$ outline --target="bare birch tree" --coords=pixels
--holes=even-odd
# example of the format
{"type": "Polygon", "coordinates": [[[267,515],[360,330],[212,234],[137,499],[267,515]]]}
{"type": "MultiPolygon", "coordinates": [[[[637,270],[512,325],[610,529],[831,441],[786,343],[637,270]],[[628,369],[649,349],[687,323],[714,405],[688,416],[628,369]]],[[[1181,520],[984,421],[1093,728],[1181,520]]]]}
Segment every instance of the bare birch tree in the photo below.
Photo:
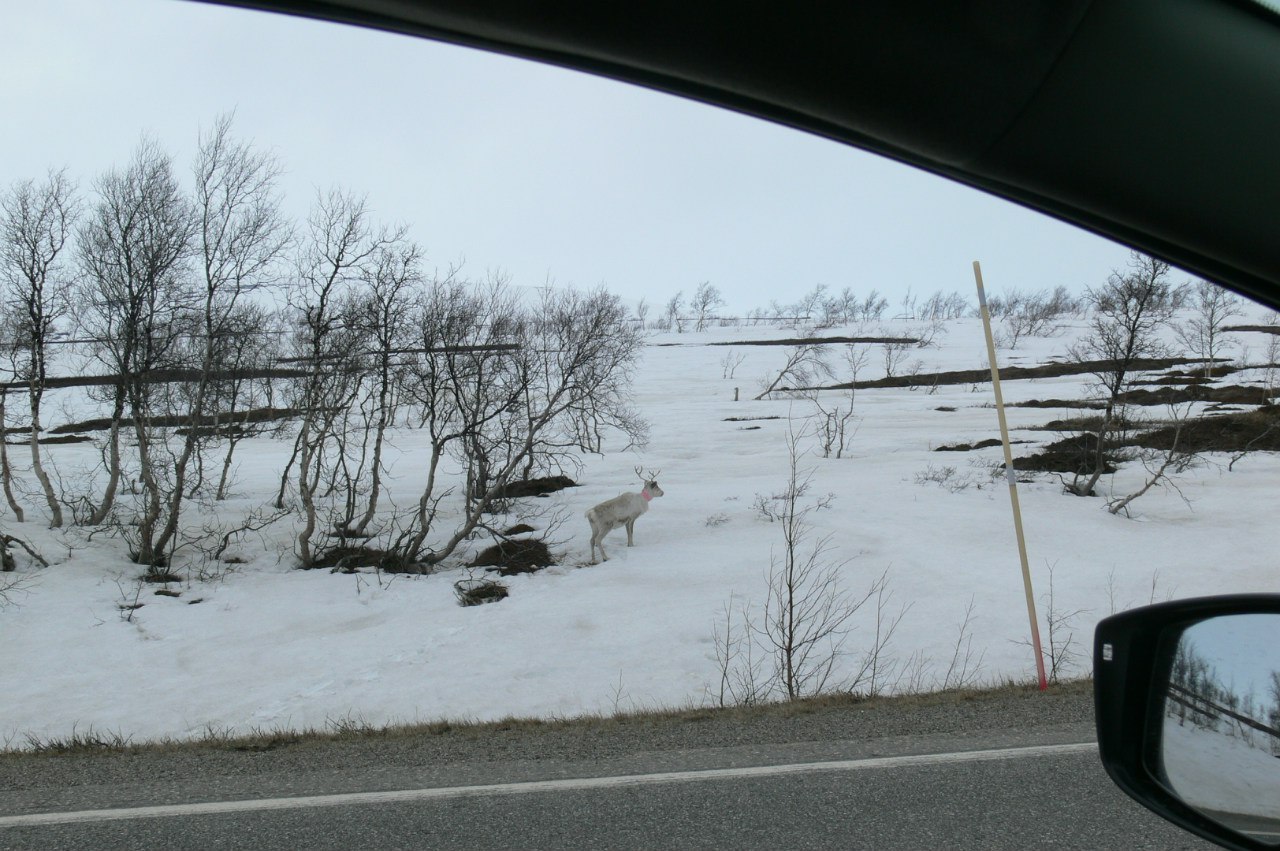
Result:
{"type": "Polygon", "coordinates": [[[356,319],[364,333],[364,338],[372,344],[369,356],[371,369],[366,378],[367,387],[360,406],[364,447],[372,440],[362,472],[367,468],[367,485],[359,486],[365,475],[357,475],[350,490],[352,498],[343,527],[346,532],[363,535],[376,514],[382,489],[383,454],[387,431],[395,421],[396,404],[403,384],[403,368],[401,364],[409,338],[409,325],[403,321],[413,304],[413,298],[422,282],[420,246],[404,238],[380,245],[363,272],[364,289],[359,300],[356,319]],[[365,503],[361,517],[354,497],[361,493],[365,503]]]}
{"type": "Polygon", "coordinates": [[[69,312],[68,292],[70,285],[66,250],[73,232],[78,211],[75,187],[64,170],[50,171],[42,184],[29,180],[16,183],[6,193],[0,194],[0,280],[6,285],[5,312],[14,319],[12,344],[25,350],[26,360],[16,372],[15,378],[26,381],[29,410],[29,443],[33,471],[41,487],[50,515],[50,527],[57,528],[63,524],[62,506],[43,463],[38,439],[42,428],[41,408],[48,376],[49,345],[58,325],[69,312]]]}
{"type": "Polygon", "coordinates": [[[1205,377],[1211,377],[1215,359],[1232,346],[1231,340],[1225,336],[1224,327],[1230,319],[1241,315],[1241,300],[1221,287],[1202,279],[1192,286],[1190,293],[1190,305],[1193,309],[1193,315],[1175,328],[1178,338],[1190,352],[1203,360],[1205,377]]]}
{"type": "Polygon", "coordinates": [[[79,296],[81,327],[94,342],[96,357],[112,372],[110,430],[105,450],[108,481],[100,501],[87,520],[90,525],[104,523],[114,506],[122,472],[120,437],[127,413],[137,442],[137,471],[143,492],[133,556],[137,562],[156,567],[161,554],[153,551],[155,529],[161,513],[161,471],[153,461],[154,442],[150,428],[155,372],[167,366],[182,334],[193,329],[182,327],[191,310],[188,270],[194,226],[190,203],[179,188],[170,157],[153,141],[143,138],[126,169],[110,171],[96,182],[96,198],[79,233],[78,245],[83,279],[79,296]]]}
{"type": "Polygon", "coordinates": [[[1077,362],[1091,364],[1096,386],[1104,402],[1104,412],[1094,433],[1095,442],[1088,472],[1066,485],[1067,492],[1080,496],[1094,496],[1095,487],[1105,468],[1105,454],[1113,433],[1123,421],[1124,397],[1142,360],[1164,356],[1168,351],[1157,332],[1171,321],[1181,301],[1181,291],[1171,283],[1171,267],[1163,261],[1133,252],[1126,272],[1113,272],[1104,286],[1089,289],[1084,297],[1092,310],[1089,333],[1069,349],[1070,355],[1077,362]]]}
{"type": "Polygon", "coordinates": [[[523,334],[522,317],[513,299],[499,287],[480,288],[451,277],[433,282],[419,297],[413,316],[415,362],[406,385],[406,399],[413,407],[415,420],[428,434],[430,450],[414,515],[395,548],[406,562],[434,562],[447,553],[431,551],[429,544],[443,502],[451,496],[463,504],[463,524],[472,518],[477,489],[483,502],[486,488],[477,488],[476,479],[487,476],[486,460],[475,452],[479,434],[519,404],[522,390],[515,382],[513,355],[523,334]],[[468,472],[468,482],[462,493],[441,486],[441,467],[452,459],[468,472]]]}
{"type": "Polygon", "coordinates": [[[690,302],[690,308],[694,314],[696,320],[695,331],[702,332],[713,317],[716,309],[724,305],[724,299],[719,289],[708,282],[702,282],[697,288],[695,293],[690,302]]]}
{"type": "MultiPolygon", "coordinates": [[[[297,460],[297,491],[304,524],[297,538],[299,556],[305,565],[313,562],[312,539],[318,529],[320,506],[317,500],[327,473],[332,486],[345,465],[344,416],[359,391],[360,357],[364,343],[356,314],[355,292],[378,250],[403,238],[403,232],[375,231],[364,199],[336,189],[318,197],[307,224],[296,263],[295,284],[290,296],[295,322],[293,342],[296,362],[306,374],[293,389],[301,420],[290,465],[297,460]]],[[[281,482],[282,495],[290,472],[287,466],[281,482]]]]}
{"type": "Polygon", "coordinates": [[[216,385],[218,399],[209,430],[223,436],[225,443],[214,498],[219,501],[227,499],[236,448],[243,439],[258,430],[249,419],[255,408],[271,407],[274,384],[271,375],[278,353],[279,341],[284,335],[279,315],[253,302],[244,302],[229,313],[226,320],[227,332],[221,339],[216,361],[222,365],[223,373],[216,385]]]}
{"type": "Polygon", "coordinates": [[[172,458],[160,495],[161,508],[154,524],[155,536],[143,548],[164,559],[176,540],[191,462],[200,462],[205,438],[215,433],[204,422],[214,411],[219,397],[218,376],[230,365],[225,362],[229,337],[242,330],[235,319],[245,297],[277,282],[278,266],[290,238],[290,228],[281,213],[277,181],[281,169],[275,158],[233,138],[231,115],[223,115],[200,139],[194,170],[193,247],[196,264],[193,298],[198,330],[189,356],[195,376],[182,390],[186,422],[182,444],[172,458]]]}
{"type": "MultiPolygon", "coordinates": [[[[17,521],[21,523],[25,521],[25,511],[15,492],[15,475],[8,450],[8,442],[5,438],[10,429],[9,396],[17,381],[0,385],[0,487],[3,491],[6,502],[17,521]]],[[[16,378],[20,370],[18,365],[22,359],[22,351],[17,342],[21,336],[17,328],[17,324],[11,316],[0,317],[0,349],[8,363],[8,375],[16,378]]]]}

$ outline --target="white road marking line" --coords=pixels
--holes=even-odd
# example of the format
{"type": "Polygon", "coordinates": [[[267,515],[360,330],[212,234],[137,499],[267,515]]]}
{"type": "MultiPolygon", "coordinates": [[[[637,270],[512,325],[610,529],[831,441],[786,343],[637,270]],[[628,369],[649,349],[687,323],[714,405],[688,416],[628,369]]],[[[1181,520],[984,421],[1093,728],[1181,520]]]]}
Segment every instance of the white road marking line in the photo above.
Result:
{"type": "Polygon", "coordinates": [[[48,812],[0,817],[0,828],[250,812],[291,810],[350,805],[407,803],[466,797],[606,789],[611,788],[768,777],[798,774],[867,770],[998,761],[1096,752],[1096,742],[821,762],[535,781],[454,787],[434,787],[417,789],[226,801],[63,812],[48,812]]]}

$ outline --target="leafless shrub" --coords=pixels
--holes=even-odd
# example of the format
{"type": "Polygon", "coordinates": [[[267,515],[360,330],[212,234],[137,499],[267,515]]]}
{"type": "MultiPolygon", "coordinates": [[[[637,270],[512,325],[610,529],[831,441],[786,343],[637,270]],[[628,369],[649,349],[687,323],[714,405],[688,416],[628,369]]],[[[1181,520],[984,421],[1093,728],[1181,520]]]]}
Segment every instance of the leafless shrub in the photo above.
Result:
{"type": "Polygon", "coordinates": [[[818,344],[804,344],[788,349],[783,367],[771,378],[766,377],[761,383],[762,391],[754,400],[762,400],[776,392],[810,387],[823,378],[832,378],[833,374],[823,347],[818,344]]]}
{"type": "Polygon", "coordinates": [[[814,412],[812,416],[815,423],[814,432],[824,458],[834,457],[840,460],[857,430],[857,420],[854,410],[854,396],[851,391],[847,397],[835,399],[830,406],[824,404],[820,396],[815,393],[813,398],[814,412]]]}
{"type": "Polygon", "coordinates": [[[997,344],[1003,348],[1014,349],[1024,337],[1051,337],[1059,332],[1061,325],[1061,317],[1067,306],[1059,293],[1051,294],[1044,290],[1032,293],[1023,293],[1015,290],[1005,298],[1002,315],[1003,325],[997,336],[997,344]]]}
{"type": "Polygon", "coordinates": [[[940,683],[940,688],[945,691],[951,689],[964,689],[977,683],[982,669],[982,664],[985,657],[985,650],[974,657],[972,626],[975,604],[972,595],[966,607],[964,618],[957,631],[957,636],[951,659],[940,683]]]}
{"type": "Polygon", "coordinates": [[[824,304],[827,300],[826,294],[827,288],[824,284],[817,284],[812,290],[802,296],[790,309],[797,319],[811,325],[816,331],[828,326],[823,323],[826,315],[824,304]]]}
{"type": "Polygon", "coordinates": [[[679,290],[665,305],[662,319],[664,331],[673,328],[679,333],[683,332],[683,320],[680,314],[684,307],[683,292],[679,290]]]}
{"type": "MultiPolygon", "coordinates": [[[[1057,684],[1063,679],[1074,675],[1084,654],[1078,648],[1075,638],[1078,617],[1087,613],[1087,609],[1066,610],[1062,606],[1055,587],[1055,563],[1046,563],[1048,590],[1042,595],[1041,602],[1044,612],[1046,646],[1042,648],[1047,658],[1046,679],[1051,684],[1057,684]]],[[[1020,644],[1031,647],[1030,640],[1022,640],[1020,644]]]]}
{"type": "MultiPolygon", "coordinates": [[[[761,518],[770,522],[779,522],[784,518],[788,501],[793,498],[788,491],[768,496],[756,493],[752,508],[761,518]]],[[[835,500],[835,493],[829,493],[813,500],[812,507],[816,510],[828,509],[835,500]]]]}
{"type": "Polygon", "coordinates": [[[1267,334],[1267,343],[1265,351],[1264,382],[1269,397],[1274,397],[1274,392],[1277,386],[1277,374],[1280,370],[1280,333],[1274,333],[1280,330],[1275,328],[1280,322],[1280,314],[1273,312],[1268,316],[1267,325],[1273,327],[1273,333],[1267,334]]]}
{"type": "Polygon", "coordinates": [[[808,517],[820,505],[805,498],[813,475],[799,470],[799,435],[793,431],[787,434],[790,466],[786,490],[772,501],[757,500],[780,525],[783,541],[768,570],[766,598],[757,615],[744,605],[739,625],[735,628],[732,608],[726,605],[724,622],[715,629],[715,640],[721,675],[718,693],[719,701],[752,702],[774,694],[793,700],[840,686],[834,680],[838,663],[845,655],[845,643],[855,614],[873,597],[877,599],[876,638],[862,659],[859,673],[845,685],[850,688],[869,682],[880,688],[886,663],[883,652],[903,615],[888,615],[887,571],[863,594],[849,593],[840,577],[848,560],[833,561],[829,536],[813,540],[808,517]]]}
{"type": "Polygon", "coordinates": [[[915,318],[932,323],[950,321],[961,318],[969,313],[971,309],[968,298],[958,292],[945,293],[938,291],[923,302],[917,309],[915,318]]]}
{"type": "Polygon", "coordinates": [[[916,474],[914,478],[915,483],[919,485],[935,484],[951,493],[959,493],[971,488],[980,490],[988,484],[991,478],[975,476],[972,471],[961,473],[954,466],[929,464],[926,469],[916,474]]]}
{"type": "MultiPolygon", "coordinates": [[[[36,581],[35,575],[30,573],[15,572],[10,568],[6,568],[4,572],[0,572],[0,610],[10,607],[19,605],[19,600],[29,594],[36,581]]],[[[13,553],[0,543],[0,562],[7,564],[11,563],[13,553]]]]}
{"type": "MultiPolygon", "coordinates": [[[[820,693],[826,689],[837,662],[843,654],[849,621],[866,600],[850,599],[840,584],[840,564],[825,563],[831,552],[827,540],[818,541],[808,553],[802,555],[795,550],[804,540],[799,536],[789,536],[779,560],[772,566],[768,580],[769,594],[764,607],[763,622],[757,626],[757,638],[771,650],[774,676],[787,697],[793,699],[820,693]]],[[[784,521],[784,535],[789,535],[789,525],[784,521]]]]}
{"type": "Polygon", "coordinates": [[[133,623],[137,612],[146,605],[140,602],[141,594],[146,584],[141,578],[132,579],[132,588],[127,587],[120,575],[114,579],[118,592],[118,600],[116,606],[121,620],[127,623],[133,623]]]}
{"type": "Polygon", "coordinates": [[[1234,470],[1234,466],[1254,451],[1256,446],[1268,440],[1271,436],[1280,426],[1280,418],[1269,417],[1266,426],[1255,435],[1238,451],[1232,454],[1227,466],[1229,472],[1234,470]]]}
{"type": "Polygon", "coordinates": [[[885,376],[889,378],[895,377],[910,351],[916,344],[914,340],[903,338],[893,338],[890,332],[882,328],[878,333],[884,340],[881,344],[885,376]]]}
{"type": "Polygon", "coordinates": [[[722,370],[722,378],[731,379],[735,377],[736,369],[746,360],[746,354],[730,349],[724,356],[720,362],[722,370]]]}
{"type": "Polygon", "coordinates": [[[739,621],[735,623],[733,604],[732,599],[724,604],[722,619],[715,624],[713,631],[713,642],[719,675],[716,698],[719,707],[759,705],[769,699],[771,690],[767,676],[763,668],[763,659],[750,628],[751,618],[750,610],[745,604],[738,613],[739,621]]]}
{"type": "Polygon", "coordinates": [[[883,316],[888,306],[888,300],[873,289],[863,300],[859,310],[859,318],[865,321],[879,321],[883,316]]]}
{"type": "Polygon", "coordinates": [[[915,347],[920,348],[935,348],[939,346],[938,337],[947,334],[947,326],[943,321],[934,319],[924,326],[913,326],[906,331],[907,335],[915,339],[915,347]]]}
{"type": "Polygon", "coordinates": [[[8,534],[0,533],[0,609],[17,604],[18,597],[26,595],[35,583],[35,574],[27,571],[19,571],[14,549],[18,548],[26,552],[31,559],[43,567],[47,567],[49,563],[33,547],[24,540],[8,534]]]}
{"type": "Polygon", "coordinates": [[[898,685],[905,673],[902,666],[889,650],[894,635],[913,603],[905,603],[893,611],[892,604],[893,592],[889,586],[889,572],[887,568],[871,585],[867,596],[862,603],[874,598],[874,632],[869,645],[862,653],[856,670],[843,686],[848,691],[874,698],[898,685]]]}
{"type": "Polygon", "coordinates": [[[1174,477],[1194,466],[1199,460],[1195,453],[1186,451],[1180,446],[1183,430],[1191,412],[1191,406],[1187,405],[1180,410],[1172,405],[1169,409],[1170,419],[1174,427],[1170,446],[1166,449],[1140,449],[1135,456],[1146,472],[1145,482],[1139,489],[1125,496],[1108,500],[1108,511],[1112,514],[1123,512],[1129,517],[1129,506],[1156,486],[1172,488],[1187,502],[1174,477]]]}

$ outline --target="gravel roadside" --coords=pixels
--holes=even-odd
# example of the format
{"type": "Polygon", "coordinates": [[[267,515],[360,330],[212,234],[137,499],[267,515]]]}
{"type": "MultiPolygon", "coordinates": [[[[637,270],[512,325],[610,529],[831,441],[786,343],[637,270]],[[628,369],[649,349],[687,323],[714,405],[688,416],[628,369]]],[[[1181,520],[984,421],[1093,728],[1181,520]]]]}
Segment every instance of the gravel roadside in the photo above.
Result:
{"type": "Polygon", "coordinates": [[[304,736],[281,733],[234,741],[37,753],[13,752],[0,755],[0,814],[95,806],[133,806],[224,797],[320,794],[352,788],[402,788],[607,774],[860,757],[1093,740],[1092,683],[1075,681],[1042,692],[1024,687],[857,701],[833,698],[762,707],[635,714],[616,717],[545,721],[516,720],[486,724],[440,724],[381,732],[304,736]]]}

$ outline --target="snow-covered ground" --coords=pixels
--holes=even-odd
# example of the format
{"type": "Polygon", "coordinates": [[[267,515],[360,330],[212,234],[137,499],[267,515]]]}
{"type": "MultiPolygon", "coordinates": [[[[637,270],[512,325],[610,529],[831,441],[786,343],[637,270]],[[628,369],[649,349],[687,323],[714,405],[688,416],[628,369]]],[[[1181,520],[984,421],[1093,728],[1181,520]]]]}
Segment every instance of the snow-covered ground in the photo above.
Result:
{"type": "Polygon", "coordinates": [[[1172,715],[1166,716],[1163,730],[1162,753],[1165,771],[1173,790],[1189,805],[1206,810],[1274,818],[1280,817],[1280,759],[1271,753],[1268,743],[1254,741],[1224,724],[1224,731],[1206,730],[1189,722],[1181,724],[1172,715]]]}
{"type": "MultiPolygon", "coordinates": [[[[725,608],[761,605],[771,556],[781,544],[780,530],[753,507],[757,497],[782,491],[787,478],[787,417],[800,421],[812,408],[801,400],[752,401],[760,377],[782,366],[783,347],[703,345],[790,335],[790,331],[745,327],[651,336],[635,380],[636,401],[653,428],[645,451],[585,457],[579,486],[538,502],[568,517],[553,535],[562,565],[507,580],[511,597],[495,605],[461,608],[452,587],[466,572],[455,566],[430,576],[394,578],[295,570],[288,522],[236,544],[243,563],[208,581],[190,580],[173,599],[140,584],[119,540],[79,530],[45,531],[34,498],[29,523],[3,519],[6,530],[33,543],[52,563],[46,570],[21,566],[28,589],[0,612],[0,744],[20,748],[28,735],[49,739],[92,728],[141,739],[281,727],[319,727],[344,718],[368,722],[571,715],[711,702],[720,682],[712,633],[725,608]],[[637,524],[633,549],[620,530],[607,539],[611,561],[588,568],[587,507],[635,486],[634,466],[660,469],[664,495],[637,524]],[[722,375],[729,351],[746,356],[732,379],[722,375]],[[126,621],[120,604],[143,602],[126,621]]],[[[858,391],[856,435],[844,459],[802,458],[813,474],[812,495],[835,494],[831,507],[811,514],[815,536],[830,535],[846,588],[858,592],[888,571],[890,614],[908,606],[885,657],[898,663],[898,687],[941,682],[972,599],[969,633],[984,681],[1035,676],[1007,488],[986,469],[1001,458],[999,447],[966,453],[935,453],[936,446],[999,436],[990,384],[858,391]],[[971,480],[964,490],[916,480],[931,467],[971,480]]],[[[1228,472],[1221,456],[1181,477],[1179,493],[1155,490],[1132,505],[1132,518],[1108,514],[1101,499],[1072,498],[1048,475],[1019,489],[1041,623],[1045,622],[1051,565],[1057,614],[1077,612],[1054,636],[1078,654],[1066,674],[1086,674],[1093,624],[1112,611],[1165,598],[1276,589],[1274,502],[1280,487],[1280,458],[1258,453],[1228,472]]],[[[262,506],[274,492],[289,445],[263,437],[242,444],[235,498],[221,508],[229,516],[262,506]]],[[[987,359],[979,320],[950,322],[937,347],[910,351],[925,370],[981,368],[987,359]]],[[[407,430],[395,436],[393,497],[409,504],[422,472],[422,438],[407,430]]],[[[1005,401],[1082,396],[1085,383],[1078,377],[1005,383],[1005,401]]],[[[1000,364],[1033,365],[1061,355],[1081,325],[1051,339],[1025,339],[1000,364]]],[[[1059,434],[1025,429],[1071,414],[1065,410],[1011,408],[1014,440],[1048,442],[1059,434]]],[[[847,666],[855,665],[874,632],[874,607],[862,609],[847,643],[847,666]]],[[[1125,494],[1140,484],[1143,470],[1131,466],[1102,482],[1105,490],[1125,494]]],[[[72,445],[49,447],[61,470],[92,450],[72,445]]],[[[874,345],[860,379],[883,376],[882,351],[874,345]]],[[[1256,353],[1262,334],[1239,335],[1256,353]]],[[[1232,384],[1260,377],[1232,375],[1232,384]]]]}

